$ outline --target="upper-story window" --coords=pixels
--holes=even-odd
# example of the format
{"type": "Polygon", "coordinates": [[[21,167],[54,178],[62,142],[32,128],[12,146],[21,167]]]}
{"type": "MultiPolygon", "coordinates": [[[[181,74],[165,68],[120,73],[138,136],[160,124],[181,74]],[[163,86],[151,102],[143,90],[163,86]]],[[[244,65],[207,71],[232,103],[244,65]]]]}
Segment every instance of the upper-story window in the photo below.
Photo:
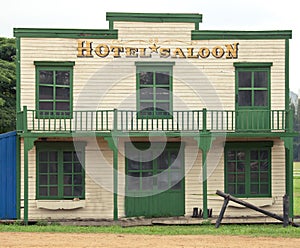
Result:
{"type": "Polygon", "coordinates": [[[269,108],[269,101],[270,79],[270,67],[273,63],[235,63],[236,71],[237,93],[238,100],[237,98],[238,107],[243,108],[243,107],[248,108],[269,108]]]}
{"type": "Polygon", "coordinates": [[[170,118],[172,110],[172,81],[173,67],[174,63],[143,62],[136,62],[136,69],[137,91],[137,105],[138,117],[143,118],[170,118]]]}
{"type": "Polygon", "coordinates": [[[42,117],[52,117],[59,118],[70,117],[72,112],[72,92],[73,74],[73,70],[74,62],[48,62],[40,61],[42,62],[35,61],[36,71],[36,104],[37,116],[42,117]]]}

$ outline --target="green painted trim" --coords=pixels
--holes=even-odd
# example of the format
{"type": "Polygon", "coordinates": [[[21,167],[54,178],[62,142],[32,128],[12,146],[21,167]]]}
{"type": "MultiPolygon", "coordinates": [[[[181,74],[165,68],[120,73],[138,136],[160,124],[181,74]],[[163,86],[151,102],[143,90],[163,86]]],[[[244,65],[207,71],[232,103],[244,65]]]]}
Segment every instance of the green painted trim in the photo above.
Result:
{"type": "Polygon", "coordinates": [[[113,136],[109,137],[105,137],[104,139],[107,141],[110,148],[113,152],[113,218],[115,221],[118,220],[118,139],[113,136]]]}
{"type": "Polygon", "coordinates": [[[75,65],[75,61],[34,61],[34,65],[37,66],[54,67],[52,66],[63,67],[73,67],[75,65]]]}
{"type": "Polygon", "coordinates": [[[16,40],[16,112],[22,111],[21,110],[21,74],[21,59],[20,50],[21,42],[19,37],[17,37],[16,40]]]}
{"type": "MultiPolygon", "coordinates": [[[[272,196],[272,153],[273,141],[265,141],[261,142],[253,141],[255,142],[244,141],[239,142],[226,142],[224,149],[224,188],[225,192],[228,192],[228,181],[227,160],[228,162],[227,154],[228,150],[232,149],[236,151],[245,151],[245,161],[244,159],[245,167],[245,174],[244,180],[245,190],[245,194],[233,194],[236,196],[242,198],[264,198],[272,196]],[[261,194],[255,195],[251,193],[250,184],[251,186],[251,179],[250,162],[251,164],[250,152],[253,148],[259,150],[264,149],[268,149],[268,160],[269,164],[268,173],[268,190],[269,194],[261,194]]],[[[237,185],[243,182],[235,181],[234,184],[237,185]]],[[[234,175],[239,175],[239,171],[231,174],[234,175]]],[[[257,183],[257,185],[262,185],[259,179],[257,183]]],[[[238,158],[231,161],[238,162],[238,158]]],[[[256,160],[260,162],[260,159],[256,160]]],[[[260,168],[258,172],[260,174],[260,168]]]]}
{"type": "Polygon", "coordinates": [[[20,219],[21,213],[20,215],[21,207],[21,146],[20,137],[18,134],[16,137],[16,175],[16,213],[17,219],[20,219]]]}
{"type": "Polygon", "coordinates": [[[24,152],[24,179],[23,177],[24,183],[24,205],[24,221],[25,225],[28,225],[28,200],[29,202],[28,195],[29,197],[28,188],[28,164],[29,158],[28,153],[34,146],[34,142],[36,139],[37,138],[28,137],[26,138],[24,138],[24,148],[23,146],[24,152]]]}
{"type": "Polygon", "coordinates": [[[85,39],[118,39],[118,30],[104,29],[60,29],[28,28],[14,28],[14,36],[18,38],[20,37],[43,38],[64,38],[85,39]]]}
{"type": "MultiPolygon", "coordinates": [[[[287,38],[285,41],[285,110],[288,111],[290,107],[289,104],[289,90],[290,92],[289,85],[289,41],[287,38]]],[[[290,120],[285,120],[288,121],[290,120]]],[[[286,124],[288,124],[287,122],[286,124]]]]}
{"type": "Polygon", "coordinates": [[[194,40],[226,40],[237,39],[241,40],[256,39],[291,39],[292,37],[292,31],[290,30],[267,31],[232,31],[212,30],[192,30],[192,35],[191,39],[194,40]]]}
{"type": "Polygon", "coordinates": [[[235,62],[233,63],[234,67],[239,68],[254,68],[252,67],[257,68],[258,66],[259,70],[261,68],[271,68],[269,67],[273,66],[273,62],[235,62]]]}
{"type": "Polygon", "coordinates": [[[107,12],[106,15],[106,19],[110,24],[110,28],[112,28],[113,24],[113,22],[117,21],[130,22],[151,22],[162,23],[166,22],[181,23],[194,23],[195,25],[195,30],[199,29],[199,25],[202,21],[202,14],[192,13],[139,13],[117,12],[107,12]]]}

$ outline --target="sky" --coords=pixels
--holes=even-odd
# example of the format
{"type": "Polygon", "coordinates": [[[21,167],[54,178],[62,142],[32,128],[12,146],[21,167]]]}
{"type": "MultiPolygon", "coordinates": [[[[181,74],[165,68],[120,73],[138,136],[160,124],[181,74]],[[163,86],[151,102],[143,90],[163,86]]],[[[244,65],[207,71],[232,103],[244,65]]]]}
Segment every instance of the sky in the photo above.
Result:
{"type": "Polygon", "coordinates": [[[108,23],[106,20],[106,12],[112,12],[171,13],[199,13],[203,15],[202,23],[199,25],[200,30],[291,30],[293,33],[290,42],[290,89],[296,93],[300,93],[300,81],[297,76],[298,67],[297,61],[300,56],[300,50],[297,46],[300,42],[300,15],[296,0],[253,0],[249,1],[237,0],[162,0],[153,0],[149,1],[141,0],[110,0],[106,1],[96,0],[81,1],[67,0],[3,0],[1,3],[0,26],[0,37],[13,37],[13,28],[67,28],[90,29],[108,29],[108,23]]]}

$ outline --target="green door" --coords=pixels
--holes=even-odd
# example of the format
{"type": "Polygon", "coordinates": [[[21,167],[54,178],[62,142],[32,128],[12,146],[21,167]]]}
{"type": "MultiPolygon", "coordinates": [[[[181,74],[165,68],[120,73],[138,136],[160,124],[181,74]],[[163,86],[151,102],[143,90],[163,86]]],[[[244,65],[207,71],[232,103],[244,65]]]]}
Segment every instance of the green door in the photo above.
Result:
{"type": "Polygon", "coordinates": [[[125,212],[127,217],[140,216],[154,217],[169,216],[181,216],[185,214],[184,183],[184,159],[183,154],[184,148],[181,143],[165,143],[156,142],[148,143],[137,142],[133,143],[126,143],[125,147],[126,153],[126,185],[125,212]]]}
{"type": "Polygon", "coordinates": [[[236,69],[236,83],[237,95],[236,104],[236,131],[269,131],[270,129],[270,63],[235,63],[236,69]]]}

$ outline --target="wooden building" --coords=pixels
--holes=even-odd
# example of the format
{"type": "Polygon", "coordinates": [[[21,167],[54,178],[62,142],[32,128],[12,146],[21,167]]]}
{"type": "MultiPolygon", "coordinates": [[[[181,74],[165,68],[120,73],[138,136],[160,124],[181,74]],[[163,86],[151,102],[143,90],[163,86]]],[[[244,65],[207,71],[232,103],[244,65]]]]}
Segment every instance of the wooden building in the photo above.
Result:
{"type": "MultiPolygon", "coordinates": [[[[109,29],[90,30],[66,29],[14,28],[17,45],[17,128],[19,138],[18,187],[18,217],[26,221],[40,219],[115,219],[136,216],[191,216],[195,207],[203,209],[203,217],[208,218],[207,209],[212,208],[214,215],[218,213],[224,200],[215,194],[216,190],[221,190],[278,214],[282,214],[282,196],[287,194],[293,204],[292,151],[293,130],[289,105],[289,40],[292,36],[292,31],[239,31],[201,30],[202,14],[127,13],[106,13],[109,29]]],[[[225,216],[258,216],[253,211],[230,204],[225,216]]],[[[294,213],[290,207],[290,218],[294,213]]]]}

